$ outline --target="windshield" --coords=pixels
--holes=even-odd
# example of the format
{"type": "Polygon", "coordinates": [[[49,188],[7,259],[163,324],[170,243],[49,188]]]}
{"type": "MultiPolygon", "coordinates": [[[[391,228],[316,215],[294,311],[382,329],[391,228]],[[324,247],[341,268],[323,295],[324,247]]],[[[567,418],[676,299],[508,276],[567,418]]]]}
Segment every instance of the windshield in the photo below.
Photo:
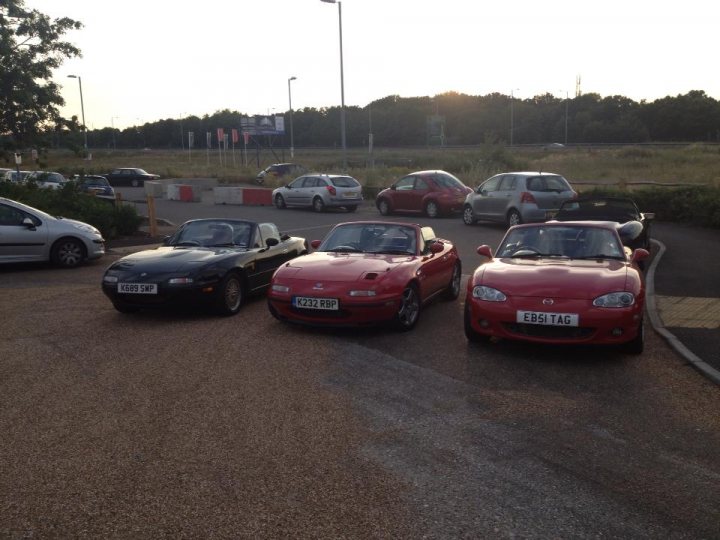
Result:
{"type": "Polygon", "coordinates": [[[246,248],[250,245],[253,223],[238,221],[208,220],[188,222],[171,242],[169,245],[178,246],[233,247],[246,248]]]}
{"type": "Polygon", "coordinates": [[[370,223],[351,223],[336,227],[322,243],[317,251],[333,252],[399,254],[416,255],[417,246],[416,229],[413,227],[394,224],[370,223]]]}
{"type": "Polygon", "coordinates": [[[616,234],[612,230],[598,227],[537,225],[529,227],[520,227],[509,232],[503,240],[497,252],[497,257],[510,257],[514,258],[525,257],[548,257],[578,259],[625,259],[624,252],[616,234]]]}
{"type": "Polygon", "coordinates": [[[633,202],[629,200],[614,199],[596,199],[594,200],[583,200],[571,201],[563,203],[555,219],[567,221],[574,220],[591,220],[614,221],[622,222],[639,218],[638,213],[633,202]]]}

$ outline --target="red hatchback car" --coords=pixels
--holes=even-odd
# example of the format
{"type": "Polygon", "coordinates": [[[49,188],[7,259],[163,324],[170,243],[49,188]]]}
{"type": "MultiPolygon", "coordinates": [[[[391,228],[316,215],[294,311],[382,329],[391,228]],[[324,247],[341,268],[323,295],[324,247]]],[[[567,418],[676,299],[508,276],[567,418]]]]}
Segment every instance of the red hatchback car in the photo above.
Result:
{"type": "Polygon", "coordinates": [[[461,263],[456,248],[450,241],[437,238],[432,228],[413,224],[389,222],[351,222],[336,225],[323,241],[315,240],[310,244],[317,251],[288,262],[277,269],[273,276],[268,294],[268,304],[271,314],[279,320],[318,326],[350,326],[392,323],[400,330],[410,330],[417,323],[422,307],[435,297],[441,295],[450,300],[456,299],[460,293],[461,263]]]}
{"type": "Polygon", "coordinates": [[[493,337],[545,343],[620,345],[628,352],[638,354],[643,350],[643,317],[645,290],[643,275],[637,263],[650,256],[645,249],[631,250],[623,246],[621,237],[638,233],[640,229],[629,223],[621,225],[615,222],[551,222],[540,224],[517,225],[509,229],[494,256],[487,245],[480,246],[477,252],[489,259],[476,269],[468,283],[464,314],[465,333],[469,341],[483,341],[493,337]]]}
{"type": "Polygon", "coordinates": [[[437,170],[435,171],[421,171],[410,174],[398,180],[390,187],[381,191],[376,198],[376,205],[381,215],[388,215],[394,212],[406,212],[423,213],[432,219],[442,214],[461,212],[467,195],[473,191],[456,177],[444,171],[437,170]]]}

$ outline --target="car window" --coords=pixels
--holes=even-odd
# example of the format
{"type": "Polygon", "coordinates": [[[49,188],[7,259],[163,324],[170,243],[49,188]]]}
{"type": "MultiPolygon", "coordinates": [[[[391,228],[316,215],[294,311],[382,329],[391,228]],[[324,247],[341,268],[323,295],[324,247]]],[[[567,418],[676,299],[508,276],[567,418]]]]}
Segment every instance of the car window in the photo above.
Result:
{"type": "Polygon", "coordinates": [[[491,178],[481,185],[477,192],[485,192],[487,193],[497,191],[498,186],[502,177],[501,176],[497,176],[491,178]]]}
{"type": "Polygon", "coordinates": [[[6,205],[0,203],[0,226],[17,226],[22,225],[23,219],[28,216],[22,211],[6,205]]]}
{"type": "Polygon", "coordinates": [[[307,188],[312,187],[316,187],[318,182],[317,181],[318,179],[314,177],[306,177],[302,185],[302,187],[307,188]]]}
{"type": "Polygon", "coordinates": [[[288,187],[297,189],[298,188],[302,187],[304,180],[305,182],[306,177],[300,177],[292,181],[288,186],[288,187]]]}
{"type": "Polygon", "coordinates": [[[436,184],[441,187],[446,188],[465,188],[464,184],[457,178],[449,174],[438,174],[433,177],[436,184]]]}
{"type": "Polygon", "coordinates": [[[499,185],[498,190],[501,191],[514,191],[516,184],[516,177],[512,175],[504,175],[499,185]]]}
{"type": "Polygon", "coordinates": [[[395,190],[412,190],[415,182],[415,176],[407,176],[395,182],[395,190]]]}
{"type": "Polygon", "coordinates": [[[563,177],[559,176],[545,176],[546,186],[547,191],[565,191],[570,189],[568,183],[563,177]]]}
{"type": "Polygon", "coordinates": [[[332,184],[337,187],[357,187],[360,185],[358,181],[351,177],[336,177],[331,179],[332,184]]]}
{"type": "Polygon", "coordinates": [[[259,228],[262,245],[265,246],[266,242],[269,238],[276,238],[280,243],[280,234],[278,229],[276,225],[272,223],[260,223],[259,228]]]}
{"type": "Polygon", "coordinates": [[[429,189],[429,187],[428,183],[425,179],[421,177],[417,177],[416,180],[414,188],[416,190],[425,190],[429,189]]]}

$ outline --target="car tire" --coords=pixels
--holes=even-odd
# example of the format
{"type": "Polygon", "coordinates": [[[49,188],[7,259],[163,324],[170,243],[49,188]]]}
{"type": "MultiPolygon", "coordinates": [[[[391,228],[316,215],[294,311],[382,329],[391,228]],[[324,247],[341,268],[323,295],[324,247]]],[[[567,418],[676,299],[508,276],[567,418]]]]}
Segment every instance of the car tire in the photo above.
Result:
{"type": "Polygon", "coordinates": [[[391,208],[389,203],[385,198],[378,200],[377,205],[378,211],[379,211],[381,215],[386,216],[391,214],[392,213],[391,208]]]}
{"type": "Polygon", "coordinates": [[[322,199],[323,198],[317,197],[315,197],[312,202],[312,207],[314,211],[320,213],[324,212],[325,208],[325,204],[322,199]]]}
{"type": "Polygon", "coordinates": [[[469,304],[470,300],[466,299],[464,311],[464,330],[466,337],[469,342],[476,343],[485,343],[489,341],[490,337],[483,334],[478,333],[472,328],[471,321],[471,312],[469,304]]]}
{"type": "Polygon", "coordinates": [[[133,306],[128,305],[118,301],[113,301],[113,307],[119,312],[125,314],[132,314],[138,312],[140,308],[133,306]]]}
{"type": "Polygon", "coordinates": [[[401,331],[408,331],[415,327],[419,319],[421,308],[421,304],[419,294],[417,288],[414,284],[410,284],[404,289],[399,307],[395,317],[395,327],[401,331]]]}
{"type": "Polygon", "coordinates": [[[446,289],[444,295],[445,299],[451,301],[457,299],[459,295],[461,287],[462,271],[461,267],[461,263],[459,261],[455,263],[451,277],[450,283],[446,289]]]}
{"type": "Polygon", "coordinates": [[[509,227],[523,223],[522,217],[519,212],[515,209],[511,209],[507,215],[506,223],[508,227],[509,227]]]}
{"type": "Polygon", "coordinates": [[[51,262],[57,266],[65,268],[73,268],[79,265],[85,258],[85,248],[81,241],[73,238],[62,238],[53,245],[51,252],[51,262]]]}
{"type": "Polygon", "coordinates": [[[275,207],[278,209],[284,209],[287,207],[284,199],[282,195],[278,194],[277,194],[274,199],[275,207]]]}
{"type": "Polygon", "coordinates": [[[223,316],[230,316],[238,313],[245,299],[245,288],[241,276],[234,272],[229,272],[223,279],[217,288],[216,293],[215,305],[217,313],[223,316]]]}
{"type": "Polygon", "coordinates": [[[470,226],[474,225],[477,221],[475,217],[471,205],[465,205],[463,212],[463,221],[466,225],[470,226]]]}
{"type": "Polygon", "coordinates": [[[347,212],[352,213],[356,211],[357,209],[357,205],[348,205],[344,207],[346,208],[347,212]]]}
{"type": "Polygon", "coordinates": [[[642,353],[644,349],[644,325],[642,319],[639,326],[639,330],[635,338],[628,342],[622,345],[623,351],[629,354],[638,355],[642,353]]]}
{"type": "Polygon", "coordinates": [[[428,201],[425,206],[425,213],[427,217],[433,219],[439,217],[440,211],[437,202],[433,201],[428,201]]]}
{"type": "Polygon", "coordinates": [[[135,179],[134,178],[131,182],[131,186],[134,187],[139,187],[139,180],[135,179]]]}

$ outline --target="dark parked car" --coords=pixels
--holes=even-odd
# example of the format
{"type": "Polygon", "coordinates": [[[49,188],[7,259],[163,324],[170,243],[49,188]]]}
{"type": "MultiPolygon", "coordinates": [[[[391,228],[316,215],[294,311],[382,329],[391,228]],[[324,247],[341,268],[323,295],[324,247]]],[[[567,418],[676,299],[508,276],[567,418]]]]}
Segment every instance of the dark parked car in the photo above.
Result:
{"type": "Polygon", "coordinates": [[[649,251],[651,247],[650,238],[650,226],[655,214],[641,212],[635,202],[629,198],[613,197],[590,197],[564,202],[553,219],[559,221],[610,221],[620,223],[626,223],[630,221],[638,221],[642,226],[642,230],[639,235],[633,238],[621,237],[625,245],[632,249],[643,248],[649,251]]]}
{"type": "Polygon", "coordinates": [[[291,259],[308,252],[305,239],[280,234],[275,224],[233,219],[193,219],[185,223],[158,248],[139,252],[121,258],[107,269],[102,280],[102,290],[110,299],[117,310],[123,313],[130,313],[145,308],[173,305],[201,304],[209,307],[221,315],[233,315],[238,312],[248,294],[266,289],[275,270],[291,259]]]}
{"type": "Polygon", "coordinates": [[[155,180],[161,177],[158,175],[148,173],[142,169],[138,168],[118,168],[105,175],[110,184],[114,186],[126,185],[134,187],[139,187],[143,186],[145,181],[155,180]]]}
{"type": "Polygon", "coordinates": [[[432,219],[442,214],[461,211],[466,197],[472,190],[452,174],[439,170],[414,172],[398,180],[388,188],[381,191],[376,198],[376,206],[382,215],[387,215],[396,212],[423,213],[432,219]]]}
{"type": "Polygon", "coordinates": [[[269,166],[257,174],[256,179],[256,184],[263,184],[266,178],[272,178],[295,177],[304,173],[307,170],[302,166],[295,163],[277,163],[269,166]]]}
{"type": "Polygon", "coordinates": [[[75,175],[72,179],[76,182],[79,190],[84,192],[93,194],[99,197],[106,198],[115,198],[115,192],[113,188],[105,177],[100,175],[88,175],[82,176],[75,175]]]}

